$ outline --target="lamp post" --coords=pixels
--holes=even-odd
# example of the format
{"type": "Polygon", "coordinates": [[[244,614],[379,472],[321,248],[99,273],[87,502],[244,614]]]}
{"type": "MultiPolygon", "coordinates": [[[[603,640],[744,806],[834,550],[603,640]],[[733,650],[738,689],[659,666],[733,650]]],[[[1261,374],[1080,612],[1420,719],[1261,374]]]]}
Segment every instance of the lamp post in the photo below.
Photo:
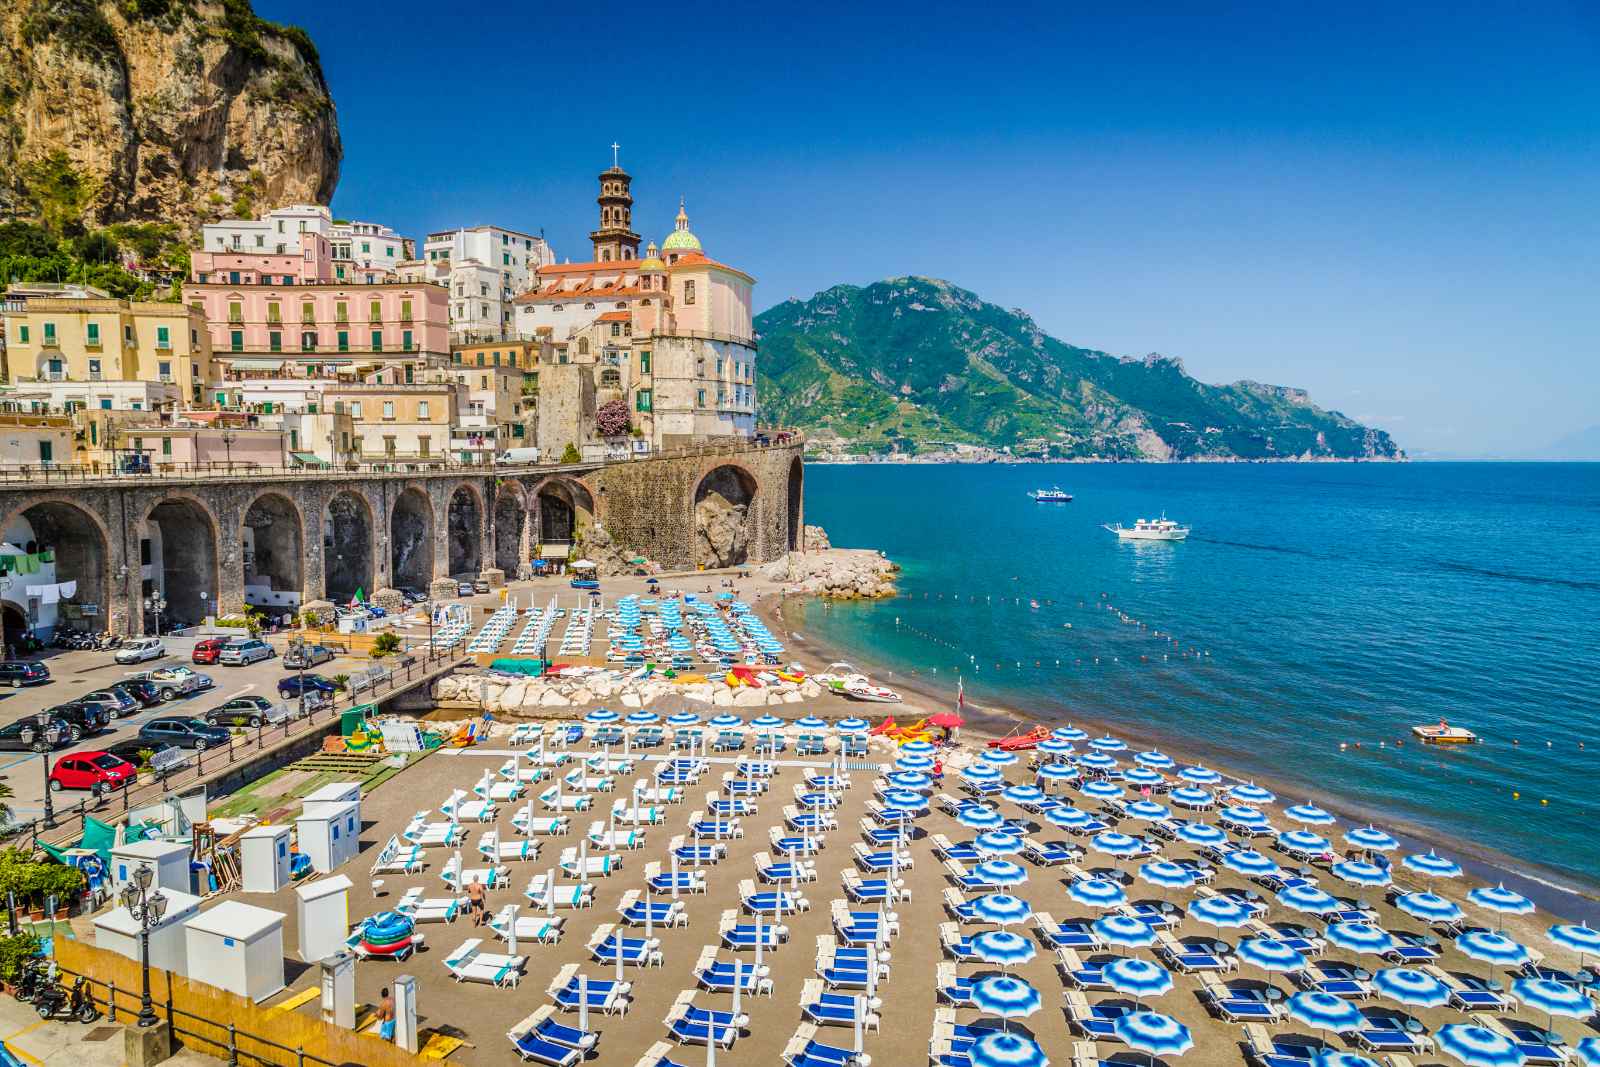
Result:
{"type": "Polygon", "coordinates": [[[225,447],[227,467],[228,472],[231,474],[232,470],[231,455],[231,446],[235,436],[232,428],[225,425],[220,435],[225,447]]]}
{"type": "Polygon", "coordinates": [[[142,864],[133,872],[121,893],[121,901],[139,927],[140,934],[142,983],[141,1006],[137,1021],[139,1027],[146,1028],[156,1025],[159,1021],[154,1011],[150,986],[149,935],[151,928],[160,924],[169,900],[158,890],[151,894],[150,888],[154,875],[153,869],[147,864],[142,864]]]}
{"type": "Polygon", "coordinates": [[[168,604],[162,593],[157,593],[146,599],[145,604],[148,610],[152,611],[155,616],[155,637],[160,638],[160,628],[161,616],[168,604]]]}
{"type": "Polygon", "coordinates": [[[43,741],[45,746],[42,751],[44,781],[43,800],[44,810],[43,815],[44,823],[47,828],[56,827],[50,785],[50,755],[55,743],[55,733],[53,717],[49,712],[40,712],[35,716],[39,729],[39,736],[43,741]]]}

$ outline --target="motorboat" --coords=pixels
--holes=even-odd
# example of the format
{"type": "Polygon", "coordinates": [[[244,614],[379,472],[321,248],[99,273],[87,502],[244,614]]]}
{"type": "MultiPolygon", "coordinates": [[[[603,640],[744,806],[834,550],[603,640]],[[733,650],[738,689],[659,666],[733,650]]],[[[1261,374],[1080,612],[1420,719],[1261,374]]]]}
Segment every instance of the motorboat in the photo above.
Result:
{"type": "Polygon", "coordinates": [[[1125,540],[1182,541],[1190,534],[1191,528],[1180,524],[1163,516],[1155,520],[1140,518],[1132,527],[1125,527],[1120,524],[1113,525],[1107,524],[1102,527],[1125,540]]]}
{"type": "Polygon", "coordinates": [[[845,682],[840,691],[849,699],[867,702],[899,703],[903,699],[898,693],[885,687],[872,684],[864,677],[858,677],[845,682]]]}
{"type": "Polygon", "coordinates": [[[1071,502],[1073,498],[1072,494],[1066,492],[1057,486],[1046,489],[1036,489],[1028,494],[1035,502],[1044,503],[1062,503],[1071,502]]]}
{"type": "Polygon", "coordinates": [[[1412,733],[1424,742],[1438,744],[1464,744],[1477,743],[1482,740],[1473,732],[1464,728],[1450,725],[1441,719],[1438,723],[1412,726],[1412,733]]]}

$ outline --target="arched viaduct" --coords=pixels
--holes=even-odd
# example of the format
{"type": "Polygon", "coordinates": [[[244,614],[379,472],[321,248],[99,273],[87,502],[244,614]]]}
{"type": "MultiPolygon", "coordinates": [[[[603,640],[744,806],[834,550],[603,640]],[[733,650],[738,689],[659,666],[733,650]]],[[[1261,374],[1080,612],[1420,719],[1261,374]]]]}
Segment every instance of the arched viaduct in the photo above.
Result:
{"type": "MultiPolygon", "coordinates": [[[[165,598],[168,614],[185,623],[245,608],[247,585],[254,601],[285,605],[347,600],[359,590],[369,597],[397,587],[441,594],[455,579],[485,578],[497,586],[545,546],[610,547],[613,554],[642,555],[671,569],[770,560],[799,545],[803,523],[803,468],[799,444],[708,450],[624,462],[487,470],[426,470],[413,473],[318,472],[290,475],[109,476],[58,484],[0,485],[0,530],[28,532],[36,549],[54,551],[57,582],[78,582],[77,603],[92,604],[97,625],[125,634],[144,634],[154,622],[147,605],[153,595],[165,598]]],[[[25,606],[19,589],[0,589],[8,620],[25,606]]]]}

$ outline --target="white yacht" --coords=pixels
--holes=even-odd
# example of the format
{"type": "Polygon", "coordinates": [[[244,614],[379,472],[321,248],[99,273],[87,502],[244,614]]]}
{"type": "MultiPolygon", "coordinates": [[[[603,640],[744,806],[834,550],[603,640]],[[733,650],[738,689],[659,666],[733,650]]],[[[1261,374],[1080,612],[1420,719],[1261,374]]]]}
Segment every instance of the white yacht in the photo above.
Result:
{"type": "Polygon", "coordinates": [[[1116,534],[1120,539],[1135,540],[1182,541],[1190,534],[1190,527],[1181,525],[1163,516],[1155,520],[1138,519],[1132,527],[1125,527],[1120,524],[1103,526],[1107,530],[1116,534]]]}
{"type": "Polygon", "coordinates": [[[1042,503],[1062,503],[1071,502],[1073,498],[1071,494],[1057,487],[1052,487],[1048,489],[1037,489],[1028,494],[1034,501],[1042,503]]]}

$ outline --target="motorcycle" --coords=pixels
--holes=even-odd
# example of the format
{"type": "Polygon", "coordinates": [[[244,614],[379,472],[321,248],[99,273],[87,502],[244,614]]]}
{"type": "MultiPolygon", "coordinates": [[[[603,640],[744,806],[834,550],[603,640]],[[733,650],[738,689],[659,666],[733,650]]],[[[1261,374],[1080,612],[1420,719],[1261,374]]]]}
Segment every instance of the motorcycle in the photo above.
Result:
{"type": "Polygon", "coordinates": [[[44,960],[28,959],[22,962],[15,990],[16,999],[25,1003],[34,1003],[46,982],[46,965],[44,960]]]}
{"type": "Polygon", "coordinates": [[[84,976],[78,976],[69,990],[59,982],[54,982],[45,987],[35,1005],[38,1015],[43,1019],[50,1019],[60,1014],[86,1024],[94,1021],[100,1016],[89,989],[88,979],[84,976]]]}

